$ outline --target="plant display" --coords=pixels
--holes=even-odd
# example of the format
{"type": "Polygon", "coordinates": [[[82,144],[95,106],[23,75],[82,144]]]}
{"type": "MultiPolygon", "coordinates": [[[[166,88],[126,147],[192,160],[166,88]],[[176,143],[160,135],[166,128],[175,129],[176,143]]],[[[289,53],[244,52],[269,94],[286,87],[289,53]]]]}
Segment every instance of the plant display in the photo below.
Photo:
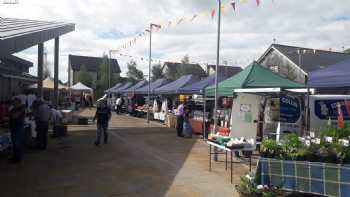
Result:
{"type": "Polygon", "coordinates": [[[248,174],[248,175],[240,177],[240,183],[237,185],[235,187],[239,194],[243,197],[271,197],[284,196],[281,194],[285,193],[277,187],[275,186],[261,185],[257,185],[254,180],[256,179],[250,174],[248,174]]]}
{"type": "Polygon", "coordinates": [[[296,134],[291,134],[287,135],[278,143],[271,139],[264,139],[262,143],[263,148],[262,151],[261,156],[269,158],[274,158],[278,159],[291,160],[305,161],[316,162],[333,163],[342,164],[350,164],[350,149],[349,145],[350,133],[350,125],[346,125],[342,128],[336,128],[328,127],[321,132],[321,137],[317,143],[309,137],[305,139],[301,140],[296,134]]]}
{"type": "Polygon", "coordinates": [[[269,139],[265,139],[264,141],[263,139],[262,145],[263,155],[264,157],[273,158],[277,156],[281,153],[282,149],[282,146],[278,144],[277,143],[275,140],[269,139]]]}

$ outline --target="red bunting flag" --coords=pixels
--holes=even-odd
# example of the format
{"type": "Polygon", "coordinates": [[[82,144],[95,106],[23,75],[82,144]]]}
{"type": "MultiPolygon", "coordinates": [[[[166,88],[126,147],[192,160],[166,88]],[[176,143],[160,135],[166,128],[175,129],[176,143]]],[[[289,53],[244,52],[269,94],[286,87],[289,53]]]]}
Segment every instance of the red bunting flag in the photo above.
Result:
{"type": "Polygon", "coordinates": [[[233,8],[234,12],[236,9],[236,4],[237,3],[233,2],[231,4],[233,8]]]}
{"type": "Polygon", "coordinates": [[[258,8],[260,4],[260,0],[256,0],[256,1],[258,8]]]}
{"type": "Polygon", "coordinates": [[[343,128],[343,114],[341,109],[341,105],[339,102],[337,105],[338,119],[338,128],[343,128]]]}
{"type": "Polygon", "coordinates": [[[211,12],[211,17],[213,20],[216,12],[216,11],[214,8],[211,12]]]}

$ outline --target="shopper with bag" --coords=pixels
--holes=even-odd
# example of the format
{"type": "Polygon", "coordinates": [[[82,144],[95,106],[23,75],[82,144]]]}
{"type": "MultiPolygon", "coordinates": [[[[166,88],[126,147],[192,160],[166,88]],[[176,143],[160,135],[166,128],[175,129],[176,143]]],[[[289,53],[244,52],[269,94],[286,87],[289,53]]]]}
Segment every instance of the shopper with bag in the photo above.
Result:
{"type": "Polygon", "coordinates": [[[111,117],[111,111],[109,107],[107,105],[107,101],[103,100],[97,103],[97,108],[96,113],[93,120],[95,121],[97,118],[97,135],[95,143],[96,147],[100,145],[101,136],[103,132],[104,138],[104,144],[107,144],[108,142],[108,131],[107,133],[108,128],[108,124],[111,117]]]}

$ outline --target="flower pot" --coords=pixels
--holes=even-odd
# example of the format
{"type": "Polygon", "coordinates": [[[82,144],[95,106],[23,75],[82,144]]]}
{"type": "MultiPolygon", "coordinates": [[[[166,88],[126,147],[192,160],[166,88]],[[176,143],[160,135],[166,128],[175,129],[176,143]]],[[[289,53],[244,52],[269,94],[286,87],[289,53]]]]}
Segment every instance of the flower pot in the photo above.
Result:
{"type": "Polygon", "coordinates": [[[240,197],[258,197],[259,195],[255,193],[251,193],[244,191],[241,190],[238,185],[235,185],[235,188],[238,193],[240,197]]]}

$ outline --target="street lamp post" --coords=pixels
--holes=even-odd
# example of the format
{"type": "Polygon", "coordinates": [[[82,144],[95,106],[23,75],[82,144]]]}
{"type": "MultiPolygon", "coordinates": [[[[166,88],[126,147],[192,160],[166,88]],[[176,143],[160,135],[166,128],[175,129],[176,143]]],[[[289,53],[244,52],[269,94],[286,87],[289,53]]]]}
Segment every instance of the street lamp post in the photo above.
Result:
{"type": "Polygon", "coordinates": [[[215,97],[214,114],[213,112],[214,118],[214,133],[217,127],[218,121],[217,115],[218,101],[218,74],[219,70],[220,54],[220,42],[221,24],[221,0],[218,0],[219,7],[218,8],[218,21],[217,38],[217,55],[216,64],[215,81],[215,97]]]}
{"type": "Polygon", "coordinates": [[[151,105],[151,97],[150,99],[151,91],[151,85],[150,87],[151,79],[151,71],[152,53],[152,27],[161,28],[161,26],[156,24],[153,24],[151,23],[148,31],[150,35],[149,42],[149,61],[148,78],[148,98],[147,119],[147,123],[150,123],[150,111],[149,109],[151,105]]]}
{"type": "Polygon", "coordinates": [[[111,72],[110,74],[111,70],[111,64],[112,54],[112,50],[109,50],[109,54],[108,69],[108,89],[112,88],[111,87],[111,72]]]}
{"type": "MultiPolygon", "coordinates": [[[[218,104],[218,74],[219,70],[220,54],[220,42],[221,24],[221,0],[218,0],[218,20],[217,39],[217,56],[216,63],[215,82],[215,97],[214,114],[213,112],[214,118],[214,131],[211,131],[211,133],[216,131],[217,126],[218,122],[217,112],[218,104]]],[[[214,160],[217,161],[218,159],[217,150],[214,146],[214,160]]]]}

